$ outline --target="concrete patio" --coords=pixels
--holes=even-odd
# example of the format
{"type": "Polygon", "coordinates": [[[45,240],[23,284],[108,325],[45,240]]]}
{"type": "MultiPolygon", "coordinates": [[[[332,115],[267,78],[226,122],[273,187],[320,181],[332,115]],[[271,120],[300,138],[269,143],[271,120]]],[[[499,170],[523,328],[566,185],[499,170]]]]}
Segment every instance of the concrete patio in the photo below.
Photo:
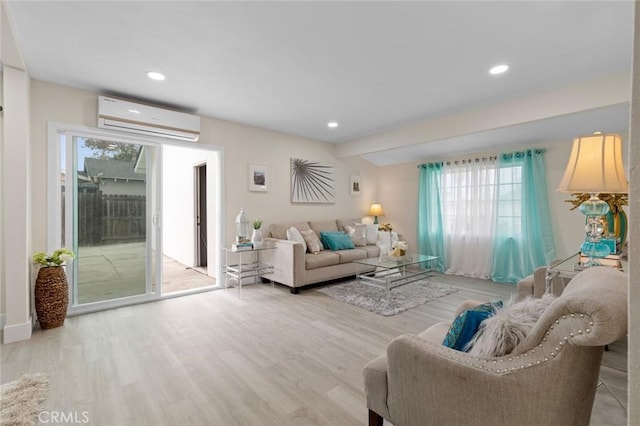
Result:
{"type": "MultiPolygon", "coordinates": [[[[79,273],[78,300],[80,304],[113,299],[123,297],[142,294],[146,293],[145,282],[145,243],[140,241],[135,243],[122,243],[98,246],[80,247],[77,260],[79,273]]],[[[215,279],[206,275],[201,269],[196,270],[180,263],[169,257],[163,255],[163,294],[215,285],[215,279]]]]}

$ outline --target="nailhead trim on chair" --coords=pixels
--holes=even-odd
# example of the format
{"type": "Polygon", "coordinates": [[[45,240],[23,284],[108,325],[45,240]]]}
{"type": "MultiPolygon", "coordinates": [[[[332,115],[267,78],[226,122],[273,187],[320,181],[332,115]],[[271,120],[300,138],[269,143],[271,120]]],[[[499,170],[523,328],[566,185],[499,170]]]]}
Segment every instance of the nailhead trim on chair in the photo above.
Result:
{"type": "MultiPolygon", "coordinates": [[[[496,373],[507,373],[507,372],[530,367],[540,364],[556,357],[567,344],[570,338],[575,337],[574,332],[569,332],[568,336],[563,336],[556,346],[551,351],[547,356],[544,355],[544,347],[543,343],[538,344],[537,347],[543,349],[541,352],[536,352],[536,348],[533,348],[527,352],[514,356],[509,356],[506,360],[507,364],[511,364],[518,363],[515,365],[504,365],[506,358],[494,359],[483,359],[470,356],[463,352],[452,351],[451,349],[441,346],[439,352],[447,358],[457,360],[472,367],[496,373]],[[530,362],[524,363],[524,360],[520,361],[522,357],[528,357],[535,358],[530,362]],[[497,367],[498,365],[505,368],[486,368],[489,366],[497,367]]],[[[567,315],[563,314],[561,318],[556,319],[545,333],[545,335],[550,337],[556,325],[559,325],[561,320],[567,320],[567,315]]],[[[577,315],[581,320],[588,316],[583,313],[570,313],[569,319],[576,319],[577,315]]],[[[587,334],[591,332],[591,328],[580,329],[576,331],[578,335],[587,334]]],[[[594,322],[590,320],[587,325],[593,326],[594,322]]],[[[547,337],[543,337],[542,341],[547,343],[547,337]]]]}

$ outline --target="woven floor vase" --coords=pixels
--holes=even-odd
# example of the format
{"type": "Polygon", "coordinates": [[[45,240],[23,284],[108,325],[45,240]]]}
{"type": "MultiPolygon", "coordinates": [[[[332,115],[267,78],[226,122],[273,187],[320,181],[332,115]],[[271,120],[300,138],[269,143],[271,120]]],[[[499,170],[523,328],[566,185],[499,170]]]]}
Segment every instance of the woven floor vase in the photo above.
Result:
{"type": "Polygon", "coordinates": [[[35,286],[35,306],[38,319],[41,329],[49,329],[62,326],[66,318],[68,303],[68,285],[66,275],[63,267],[58,266],[52,267],[44,267],[39,270],[35,286]]]}

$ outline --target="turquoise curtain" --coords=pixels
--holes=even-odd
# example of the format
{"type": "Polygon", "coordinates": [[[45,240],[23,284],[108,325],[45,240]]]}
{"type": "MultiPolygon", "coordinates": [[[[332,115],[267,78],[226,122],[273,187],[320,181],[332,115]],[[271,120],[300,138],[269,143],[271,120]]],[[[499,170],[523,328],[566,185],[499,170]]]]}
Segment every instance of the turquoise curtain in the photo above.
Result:
{"type": "Polygon", "coordinates": [[[532,273],[539,266],[546,265],[556,257],[554,240],[548,200],[543,148],[503,154],[499,156],[500,173],[498,179],[499,187],[497,201],[496,228],[494,243],[494,257],[492,271],[492,280],[499,282],[515,282],[532,273]],[[514,173],[521,173],[521,185],[511,184],[514,173]],[[521,196],[521,203],[513,202],[521,196]]]}
{"type": "Polygon", "coordinates": [[[441,203],[442,163],[431,163],[419,165],[418,223],[417,227],[418,235],[418,249],[419,253],[427,255],[438,256],[440,260],[432,263],[432,267],[438,271],[444,272],[447,264],[446,255],[446,251],[444,245],[444,232],[441,203]]]}

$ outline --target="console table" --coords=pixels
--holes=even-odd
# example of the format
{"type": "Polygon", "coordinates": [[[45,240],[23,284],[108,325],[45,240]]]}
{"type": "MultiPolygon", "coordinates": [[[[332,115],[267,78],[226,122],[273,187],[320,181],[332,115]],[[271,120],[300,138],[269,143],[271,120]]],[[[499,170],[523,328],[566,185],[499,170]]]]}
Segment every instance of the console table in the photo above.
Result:
{"type": "Polygon", "coordinates": [[[265,245],[259,248],[254,248],[250,250],[234,250],[230,247],[221,247],[225,254],[225,262],[224,266],[225,280],[225,288],[228,288],[230,282],[235,281],[241,290],[244,279],[253,278],[253,283],[257,283],[259,278],[265,275],[273,274],[273,265],[261,263],[260,258],[260,252],[267,250],[273,250],[277,248],[273,245],[265,245]],[[235,258],[232,262],[228,261],[230,257],[235,258]],[[236,260],[238,263],[231,263],[236,260]]]}

